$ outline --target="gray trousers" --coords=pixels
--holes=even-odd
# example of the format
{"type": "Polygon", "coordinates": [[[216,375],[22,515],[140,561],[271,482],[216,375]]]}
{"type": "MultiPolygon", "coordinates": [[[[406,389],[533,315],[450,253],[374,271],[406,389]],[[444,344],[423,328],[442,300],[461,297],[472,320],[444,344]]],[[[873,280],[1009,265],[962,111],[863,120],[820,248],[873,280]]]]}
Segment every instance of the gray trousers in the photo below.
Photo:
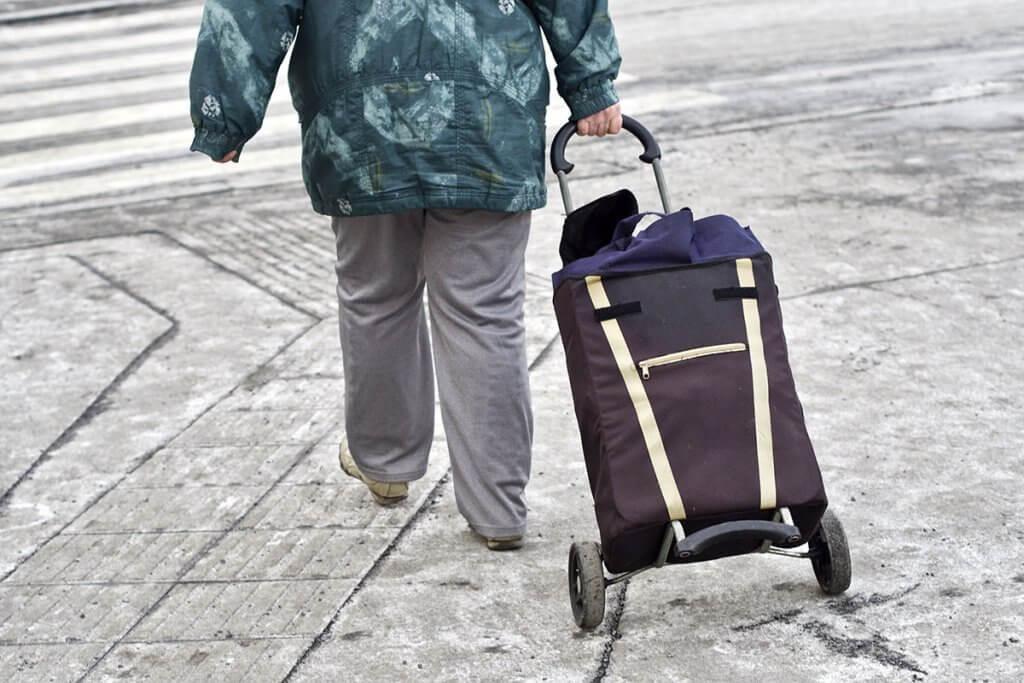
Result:
{"type": "Polygon", "coordinates": [[[419,210],[375,216],[334,218],[339,325],[345,376],[345,425],[350,451],[363,473],[378,481],[412,481],[425,475],[434,426],[434,375],[430,356],[433,349],[441,411],[452,468],[455,497],[460,512],[477,532],[492,537],[522,534],[526,526],[525,488],[530,473],[532,425],[523,315],[525,284],[525,253],[531,214],[457,210],[419,210]],[[429,336],[423,302],[426,287],[431,326],[429,336]]]}

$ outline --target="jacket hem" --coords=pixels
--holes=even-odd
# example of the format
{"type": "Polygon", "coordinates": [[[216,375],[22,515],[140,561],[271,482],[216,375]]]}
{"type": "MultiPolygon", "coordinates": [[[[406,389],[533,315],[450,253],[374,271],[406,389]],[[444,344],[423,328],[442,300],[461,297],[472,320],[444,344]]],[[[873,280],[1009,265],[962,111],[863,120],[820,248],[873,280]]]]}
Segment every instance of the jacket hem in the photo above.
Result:
{"type": "Polygon", "coordinates": [[[385,199],[359,200],[347,201],[338,199],[333,203],[311,198],[312,208],[321,215],[344,217],[376,215],[421,209],[455,209],[484,210],[511,213],[539,209],[547,203],[546,187],[535,191],[511,194],[500,194],[459,190],[457,196],[447,193],[409,193],[398,195],[393,194],[385,199]]]}

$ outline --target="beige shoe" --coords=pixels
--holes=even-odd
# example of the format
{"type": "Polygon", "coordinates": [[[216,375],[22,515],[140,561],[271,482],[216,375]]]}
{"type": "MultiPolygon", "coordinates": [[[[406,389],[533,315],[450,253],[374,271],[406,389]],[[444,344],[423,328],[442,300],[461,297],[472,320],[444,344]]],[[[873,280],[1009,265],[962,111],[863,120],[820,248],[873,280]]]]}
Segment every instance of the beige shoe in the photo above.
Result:
{"type": "Polygon", "coordinates": [[[380,505],[385,506],[393,505],[407,498],[408,494],[408,482],[379,482],[368,478],[360,471],[353,458],[347,444],[347,439],[343,439],[339,447],[339,463],[342,470],[348,475],[361,481],[367,486],[376,502],[380,505]]]}
{"type": "Polygon", "coordinates": [[[501,537],[485,537],[488,549],[494,551],[500,551],[515,550],[521,548],[523,544],[523,538],[520,534],[515,536],[501,537]]]}

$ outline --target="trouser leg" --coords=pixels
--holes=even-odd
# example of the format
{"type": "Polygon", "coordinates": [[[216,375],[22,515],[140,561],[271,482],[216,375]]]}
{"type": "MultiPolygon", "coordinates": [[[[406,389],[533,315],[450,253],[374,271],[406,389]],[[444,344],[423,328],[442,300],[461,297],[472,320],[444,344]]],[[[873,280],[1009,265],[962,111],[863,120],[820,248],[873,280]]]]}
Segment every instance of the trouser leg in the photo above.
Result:
{"type": "Polygon", "coordinates": [[[420,253],[423,236],[423,210],[376,216],[340,218],[332,220],[337,250],[336,270],[340,336],[344,367],[345,395],[345,427],[350,449],[361,471],[373,480],[389,482],[409,481],[422,477],[426,470],[434,424],[434,393],[431,354],[423,303],[424,278],[420,253]]]}
{"type": "Polygon", "coordinates": [[[442,416],[453,470],[453,481],[458,508],[473,528],[484,535],[494,537],[522,534],[526,526],[525,487],[529,477],[532,439],[532,424],[523,314],[525,287],[525,252],[531,214],[449,210],[429,210],[426,219],[423,254],[442,416]]]}

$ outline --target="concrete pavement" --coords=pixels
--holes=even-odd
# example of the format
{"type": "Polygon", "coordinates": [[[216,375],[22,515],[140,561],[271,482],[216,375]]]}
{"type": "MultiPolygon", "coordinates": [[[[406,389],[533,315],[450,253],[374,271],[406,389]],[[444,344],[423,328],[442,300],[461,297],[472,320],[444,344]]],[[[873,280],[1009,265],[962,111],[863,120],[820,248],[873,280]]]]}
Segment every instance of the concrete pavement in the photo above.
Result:
{"type": "MultiPolygon", "coordinates": [[[[192,1],[0,26],[0,65],[9,87],[0,97],[0,556],[0,676],[17,680],[374,680],[382,677],[431,680],[1018,680],[1024,672],[1023,360],[1015,350],[1024,320],[1024,162],[1024,16],[1017,2],[948,0],[925,3],[740,1],[714,4],[655,0],[611,6],[624,52],[624,108],[644,121],[661,139],[674,198],[700,215],[725,212],[750,225],[775,257],[794,371],[830,497],[850,536],[855,582],[845,597],[828,599],[819,594],[808,562],[753,556],[649,573],[609,592],[607,621],[592,633],[578,633],[571,621],[563,566],[570,541],[598,538],[549,294],[561,216],[554,186],[549,207],[536,214],[529,252],[528,332],[537,425],[528,545],[520,553],[489,553],[468,531],[454,507],[440,428],[429,473],[397,509],[382,510],[335,466],[343,379],[336,346],[329,222],[312,214],[297,178],[297,126],[281,87],[245,162],[225,168],[183,152],[190,138],[182,95],[200,3],[192,1]]],[[[657,195],[629,140],[585,141],[570,147],[576,203],[620,187],[634,188],[646,208],[657,208],[657,195]]],[[[42,5],[25,0],[0,9],[28,13],[42,5]]]]}

